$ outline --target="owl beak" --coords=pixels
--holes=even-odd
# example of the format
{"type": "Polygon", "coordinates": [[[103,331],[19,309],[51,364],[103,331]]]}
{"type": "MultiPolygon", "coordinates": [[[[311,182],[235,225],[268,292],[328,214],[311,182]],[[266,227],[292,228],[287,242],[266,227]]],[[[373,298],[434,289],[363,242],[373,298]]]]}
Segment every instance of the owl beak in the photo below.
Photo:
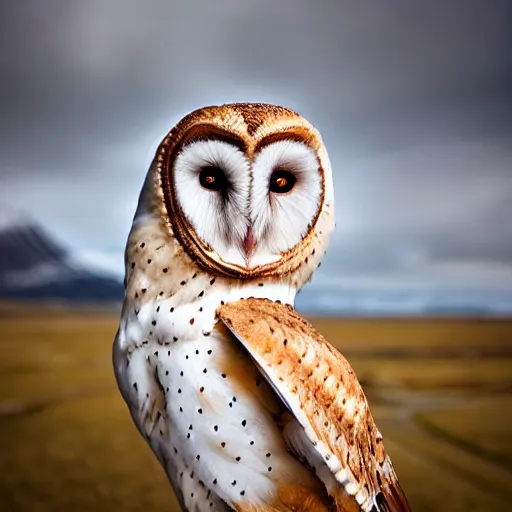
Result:
{"type": "Polygon", "coordinates": [[[249,260],[254,252],[254,250],[256,246],[256,241],[254,237],[252,227],[250,226],[249,225],[246,236],[243,242],[243,247],[246,257],[247,260],[249,260]]]}

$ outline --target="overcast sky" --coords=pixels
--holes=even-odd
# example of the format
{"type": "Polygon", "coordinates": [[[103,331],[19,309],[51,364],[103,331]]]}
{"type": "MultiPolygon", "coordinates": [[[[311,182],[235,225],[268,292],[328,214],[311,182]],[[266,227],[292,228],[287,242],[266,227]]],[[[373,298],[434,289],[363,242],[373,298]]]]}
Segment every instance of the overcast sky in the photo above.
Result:
{"type": "Polygon", "coordinates": [[[316,285],[392,288],[422,286],[483,289],[512,289],[512,4],[509,0],[339,1],[274,0],[242,1],[28,0],[2,3],[0,17],[1,112],[0,117],[0,204],[29,211],[83,260],[121,270],[124,245],[142,182],[155,150],[165,133],[186,113],[203,105],[239,101],[261,101],[286,105],[301,112],[321,130],[333,163],[337,205],[337,229],[321,273],[315,278],[316,285]]]}

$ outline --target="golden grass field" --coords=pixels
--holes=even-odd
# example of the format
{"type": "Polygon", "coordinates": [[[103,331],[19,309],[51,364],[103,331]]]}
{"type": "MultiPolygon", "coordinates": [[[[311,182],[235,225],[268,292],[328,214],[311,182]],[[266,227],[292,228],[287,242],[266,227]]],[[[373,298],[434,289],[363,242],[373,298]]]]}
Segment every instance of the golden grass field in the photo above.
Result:
{"type": "MultiPolygon", "coordinates": [[[[0,510],[5,511],[35,511],[144,510],[172,512],[178,510],[167,480],[147,446],[135,429],[115,385],[111,363],[111,343],[117,327],[117,315],[110,313],[41,311],[38,307],[4,308],[0,309],[0,454],[0,510]]],[[[358,319],[311,319],[314,324],[351,362],[364,387],[387,448],[414,512],[511,510],[512,490],[512,320],[358,319]]]]}

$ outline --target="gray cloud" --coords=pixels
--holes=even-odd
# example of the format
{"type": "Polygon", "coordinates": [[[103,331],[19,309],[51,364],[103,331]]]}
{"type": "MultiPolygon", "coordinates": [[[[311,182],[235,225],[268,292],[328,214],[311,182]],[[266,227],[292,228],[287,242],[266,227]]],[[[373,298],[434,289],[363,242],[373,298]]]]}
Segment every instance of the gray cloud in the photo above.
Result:
{"type": "Polygon", "coordinates": [[[509,2],[459,1],[360,3],[332,1],[316,2],[238,2],[100,1],[32,0],[1,5],[0,50],[2,113],[0,120],[0,201],[28,210],[81,253],[121,253],[147,166],[162,136],[185,113],[204,104],[249,100],[282,103],[298,110],[320,127],[331,155],[336,188],[338,228],[318,282],[330,274],[345,279],[411,283],[413,278],[442,284],[479,283],[507,282],[512,264],[512,84],[512,8],[509,2]]]}

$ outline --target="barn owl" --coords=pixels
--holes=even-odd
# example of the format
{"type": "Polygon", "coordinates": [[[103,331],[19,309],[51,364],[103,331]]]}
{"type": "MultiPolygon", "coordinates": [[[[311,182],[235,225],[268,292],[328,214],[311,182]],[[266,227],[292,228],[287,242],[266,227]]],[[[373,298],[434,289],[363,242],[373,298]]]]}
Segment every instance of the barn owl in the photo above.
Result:
{"type": "Polygon", "coordinates": [[[302,116],[286,108],[264,104],[235,104],[202,108],[184,117],[161,142],[143,186],[125,250],[125,299],[112,352],[117,383],[134,421],[166,472],[183,511],[408,511],[408,506],[358,380],[348,362],[293,308],[295,296],[319,265],[334,225],[334,201],[330,162],[319,132],[302,116]]]}

